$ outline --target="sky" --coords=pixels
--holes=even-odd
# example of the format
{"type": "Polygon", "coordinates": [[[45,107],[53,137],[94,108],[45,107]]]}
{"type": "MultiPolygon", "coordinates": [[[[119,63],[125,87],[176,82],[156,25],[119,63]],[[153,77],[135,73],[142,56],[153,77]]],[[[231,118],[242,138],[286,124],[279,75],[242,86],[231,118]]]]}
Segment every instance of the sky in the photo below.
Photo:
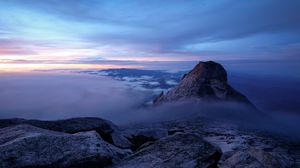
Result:
{"type": "Polygon", "coordinates": [[[229,0],[150,0],[134,0],[130,1],[124,0],[6,0],[0,0],[0,64],[25,63],[29,64],[36,63],[75,63],[94,62],[106,60],[137,61],[184,61],[207,60],[285,60],[290,61],[299,60],[300,48],[300,0],[267,0],[251,1],[229,0]]]}
{"type": "Polygon", "coordinates": [[[14,71],[18,72],[31,71],[37,69],[77,69],[136,68],[185,71],[190,70],[198,61],[213,60],[221,63],[229,73],[230,84],[250,98],[259,108],[268,107],[270,111],[295,113],[299,114],[299,108],[300,60],[300,0],[177,0],[0,0],[0,118],[12,117],[36,118],[41,119],[77,116],[91,116],[106,117],[110,119],[132,117],[127,113],[123,115],[116,114],[121,111],[134,112],[131,108],[140,105],[148,94],[125,90],[115,81],[104,78],[66,74],[47,74],[51,71],[35,72],[30,74],[4,73],[14,71]],[[116,106],[114,102],[123,102],[116,106]]]}

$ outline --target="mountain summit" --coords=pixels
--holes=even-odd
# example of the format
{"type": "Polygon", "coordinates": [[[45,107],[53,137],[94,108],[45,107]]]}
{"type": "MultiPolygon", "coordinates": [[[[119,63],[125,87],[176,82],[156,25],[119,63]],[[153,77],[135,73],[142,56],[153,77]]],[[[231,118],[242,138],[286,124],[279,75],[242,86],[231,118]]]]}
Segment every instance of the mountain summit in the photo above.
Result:
{"type": "Polygon", "coordinates": [[[180,82],[176,87],[164,94],[163,92],[154,100],[154,104],[157,105],[166,102],[170,102],[183,100],[190,99],[199,99],[203,101],[231,101],[243,103],[247,104],[252,106],[251,102],[242,94],[237,91],[228,84],[227,76],[227,72],[221,64],[211,61],[205,62],[200,62],[189,72],[183,76],[180,82]]]}

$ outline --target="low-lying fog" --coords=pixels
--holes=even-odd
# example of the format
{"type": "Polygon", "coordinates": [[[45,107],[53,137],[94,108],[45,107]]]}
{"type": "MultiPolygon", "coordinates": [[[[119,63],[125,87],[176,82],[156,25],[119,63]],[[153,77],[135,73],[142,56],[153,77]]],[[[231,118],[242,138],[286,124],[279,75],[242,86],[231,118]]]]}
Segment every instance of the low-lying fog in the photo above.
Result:
{"type": "Polygon", "coordinates": [[[299,81],[285,80],[288,78],[257,77],[235,73],[229,74],[230,83],[238,90],[245,94],[260,110],[268,112],[264,117],[255,115],[250,113],[241,113],[239,109],[245,109],[235,104],[209,105],[195,105],[190,103],[184,104],[173,104],[167,105],[157,108],[150,107],[145,108],[142,104],[151,99],[152,92],[141,91],[130,89],[121,82],[108,77],[95,76],[83,74],[61,73],[40,73],[6,73],[0,74],[0,118],[21,118],[51,120],[78,117],[99,117],[107,119],[119,124],[129,124],[139,122],[147,122],[186,118],[193,117],[198,115],[208,117],[224,119],[240,123],[251,126],[262,127],[291,135],[297,135],[297,131],[300,130],[299,124],[300,120],[299,113],[300,102],[299,95],[300,92],[298,87],[299,81]]]}
{"type": "Polygon", "coordinates": [[[48,120],[86,116],[105,117],[114,111],[122,113],[126,112],[142,104],[147,94],[146,92],[139,92],[127,89],[122,83],[106,77],[93,76],[89,75],[65,74],[25,73],[27,74],[0,74],[0,118],[30,118],[48,120]]]}

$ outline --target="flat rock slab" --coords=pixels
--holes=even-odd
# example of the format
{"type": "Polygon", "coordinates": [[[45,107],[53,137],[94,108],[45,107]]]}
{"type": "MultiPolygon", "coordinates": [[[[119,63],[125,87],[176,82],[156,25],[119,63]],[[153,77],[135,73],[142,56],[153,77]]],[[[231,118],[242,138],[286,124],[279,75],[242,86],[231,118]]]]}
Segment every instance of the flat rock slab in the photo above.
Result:
{"type": "Polygon", "coordinates": [[[195,167],[205,167],[212,166],[216,165],[221,156],[220,149],[212,145],[206,141],[202,139],[202,137],[197,134],[186,133],[177,133],[177,134],[163,138],[150,145],[143,148],[138,151],[134,154],[127,158],[126,158],[113,167],[135,168],[142,167],[158,167],[162,168],[166,167],[184,167],[188,168],[195,167]]]}
{"type": "Polygon", "coordinates": [[[239,151],[237,152],[229,158],[222,164],[219,166],[222,168],[234,168],[232,167],[239,168],[265,168],[277,168],[286,167],[282,165],[281,165],[279,161],[276,159],[269,153],[260,149],[256,149],[252,148],[251,149],[244,151],[239,151]]]}
{"type": "Polygon", "coordinates": [[[94,130],[99,133],[104,140],[118,147],[125,148],[130,148],[131,144],[125,137],[121,132],[118,127],[111,122],[100,118],[86,117],[82,118],[75,118],[62,120],[52,121],[31,120],[21,119],[4,119],[0,120],[0,128],[21,124],[26,124],[45,129],[62,132],[69,133],[74,133],[86,131],[90,131],[94,130]]]}
{"type": "Polygon", "coordinates": [[[47,130],[28,125],[18,125],[16,126],[8,127],[0,129],[0,167],[6,168],[33,167],[56,167],[60,168],[71,167],[103,167],[121,159],[122,158],[129,155],[130,151],[120,149],[104,141],[96,131],[80,132],[81,133],[71,134],[47,130]]]}

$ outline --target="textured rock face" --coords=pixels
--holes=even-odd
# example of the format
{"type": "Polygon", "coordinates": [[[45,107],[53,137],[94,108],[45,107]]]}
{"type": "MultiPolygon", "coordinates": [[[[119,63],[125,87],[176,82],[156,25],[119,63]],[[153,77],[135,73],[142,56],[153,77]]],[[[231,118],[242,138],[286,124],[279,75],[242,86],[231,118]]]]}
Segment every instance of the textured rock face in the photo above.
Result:
{"type": "Polygon", "coordinates": [[[141,136],[150,137],[156,139],[158,139],[168,136],[168,131],[167,129],[157,128],[146,128],[142,129],[135,129],[131,130],[131,132],[127,134],[130,134],[132,136],[141,136]]]}
{"type": "Polygon", "coordinates": [[[194,167],[203,167],[216,166],[219,159],[220,159],[221,155],[220,149],[212,145],[206,141],[202,139],[199,135],[195,134],[186,133],[177,133],[177,134],[163,138],[159,140],[152,144],[141,149],[131,156],[122,161],[114,167],[151,167],[185,167],[189,168],[194,167]]]}
{"type": "Polygon", "coordinates": [[[168,136],[168,131],[167,129],[153,128],[149,128],[145,129],[134,129],[127,133],[128,134],[128,138],[132,144],[131,150],[135,151],[140,148],[140,147],[146,143],[150,143],[161,138],[168,136]]]}
{"type": "Polygon", "coordinates": [[[0,129],[0,167],[8,167],[12,168],[19,167],[102,167],[120,159],[131,153],[129,151],[120,149],[104,141],[95,131],[83,132],[74,134],[70,134],[47,130],[28,125],[16,125],[18,126],[8,127],[0,129]]]}
{"type": "Polygon", "coordinates": [[[23,124],[28,124],[37,127],[50,130],[68,133],[74,133],[94,130],[99,133],[104,140],[119,147],[124,148],[128,148],[132,145],[130,143],[121,132],[118,127],[111,122],[103,119],[97,118],[93,118],[89,117],[91,118],[75,118],[63,120],[51,121],[30,120],[20,119],[4,119],[0,120],[0,128],[1,128],[14,125],[23,124]]]}
{"type": "MultiPolygon", "coordinates": [[[[132,153],[129,149],[121,149],[107,142],[95,131],[80,132],[73,134],[48,130],[43,129],[29,125],[15,125],[0,129],[0,168],[12,167],[10,168],[25,167],[35,168],[40,167],[88,168],[108,166],[119,167],[222,167],[226,168],[239,167],[260,167],[264,168],[273,167],[299,167],[299,141],[289,141],[285,138],[281,139],[277,136],[268,136],[263,133],[255,131],[239,129],[236,125],[212,119],[204,118],[199,117],[192,120],[186,120],[163,122],[148,124],[136,125],[122,128],[122,133],[132,140],[135,148],[132,153]],[[218,145],[217,147],[210,144],[218,145]],[[222,157],[220,150],[222,150],[222,157]]],[[[14,120],[5,120],[8,121],[16,121],[14,120]]]]}
{"type": "Polygon", "coordinates": [[[199,99],[203,101],[233,101],[240,102],[248,104],[251,104],[247,98],[243,95],[231,87],[227,82],[227,73],[223,66],[219,64],[212,61],[206,62],[199,62],[189,73],[185,74],[181,81],[176,87],[164,94],[159,95],[154,101],[154,104],[160,104],[165,102],[169,102],[190,99],[199,99]]]}
{"type": "Polygon", "coordinates": [[[223,168],[233,168],[231,167],[240,168],[248,167],[263,168],[278,168],[283,167],[278,160],[277,160],[270,154],[260,149],[256,149],[252,148],[252,149],[245,151],[240,151],[236,153],[225,161],[220,167],[223,168]]]}

